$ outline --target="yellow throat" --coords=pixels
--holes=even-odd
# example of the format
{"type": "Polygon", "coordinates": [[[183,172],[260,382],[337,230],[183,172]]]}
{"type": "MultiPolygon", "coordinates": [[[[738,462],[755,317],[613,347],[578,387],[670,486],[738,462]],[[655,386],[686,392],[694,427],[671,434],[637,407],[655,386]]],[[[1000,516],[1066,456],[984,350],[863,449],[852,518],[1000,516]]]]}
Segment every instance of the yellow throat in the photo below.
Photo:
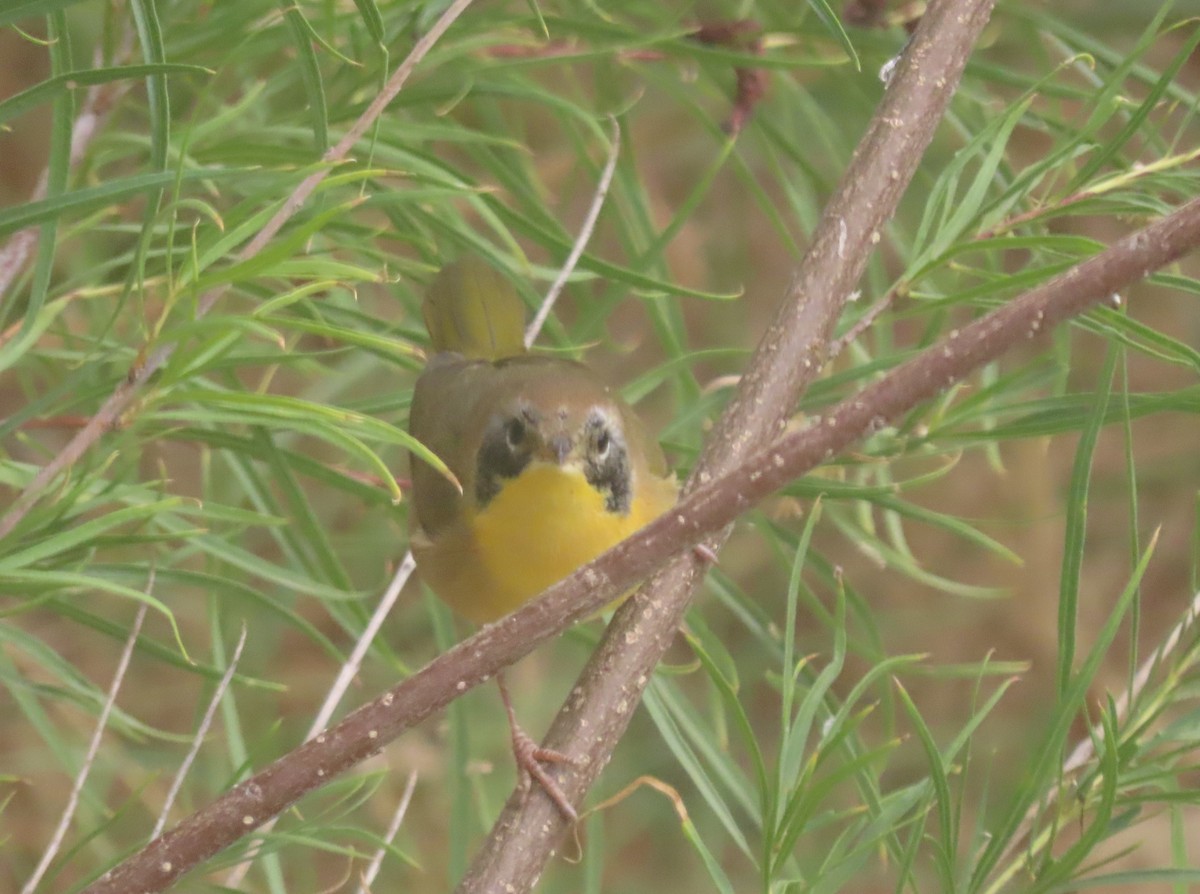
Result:
{"type": "Polygon", "coordinates": [[[538,462],[506,485],[488,506],[474,515],[471,523],[480,559],[492,581],[493,592],[489,601],[506,613],[610,548],[662,512],[669,505],[648,505],[648,501],[635,502],[630,512],[622,515],[606,510],[603,495],[588,482],[581,470],[538,462]]]}

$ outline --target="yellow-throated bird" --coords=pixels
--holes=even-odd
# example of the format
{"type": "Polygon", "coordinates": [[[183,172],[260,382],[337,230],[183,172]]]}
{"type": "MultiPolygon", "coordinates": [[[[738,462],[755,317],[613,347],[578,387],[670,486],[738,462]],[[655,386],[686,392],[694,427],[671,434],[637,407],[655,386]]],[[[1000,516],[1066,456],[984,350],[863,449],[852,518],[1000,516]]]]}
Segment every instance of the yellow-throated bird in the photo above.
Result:
{"type": "MultiPolygon", "coordinates": [[[[675,502],[677,487],[656,442],[648,436],[631,408],[588,368],[571,360],[527,354],[524,344],[524,309],[511,283],[479,259],[470,256],[444,267],[430,287],[422,307],[434,352],[415,387],[410,413],[410,433],[443,460],[461,485],[462,491],[429,464],[414,458],[412,471],[411,548],[425,582],[446,602],[471,621],[488,622],[509,612],[664,512],[675,502]]],[[[575,809],[539,762],[567,760],[564,755],[541,748],[518,726],[502,676],[498,675],[519,767],[535,779],[570,820],[575,809]]]]}
{"type": "Polygon", "coordinates": [[[462,485],[462,492],[431,466],[416,459],[412,471],[412,549],[423,578],[437,594],[467,619],[484,623],[504,615],[664,512],[676,499],[676,483],[656,442],[648,436],[634,412],[587,367],[571,360],[526,354],[523,339],[524,308],[510,282],[483,262],[470,256],[443,268],[429,289],[423,309],[435,354],[416,383],[410,415],[410,433],[443,460],[462,485]]]}

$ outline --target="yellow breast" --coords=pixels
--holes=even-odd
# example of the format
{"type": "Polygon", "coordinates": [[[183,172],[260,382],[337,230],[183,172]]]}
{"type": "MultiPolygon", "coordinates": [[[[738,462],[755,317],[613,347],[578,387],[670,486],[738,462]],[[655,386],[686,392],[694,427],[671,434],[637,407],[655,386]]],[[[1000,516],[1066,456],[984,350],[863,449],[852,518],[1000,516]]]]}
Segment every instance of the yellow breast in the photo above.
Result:
{"type": "Polygon", "coordinates": [[[606,510],[603,495],[590,485],[579,470],[535,462],[507,484],[482,510],[468,512],[460,524],[433,542],[417,547],[419,564],[437,593],[463,615],[479,623],[493,620],[512,610],[605,551],[665,511],[675,500],[674,480],[648,480],[633,501],[630,512],[623,515],[606,510]]]}
{"type": "Polygon", "coordinates": [[[635,500],[629,514],[617,514],[606,510],[603,495],[589,484],[580,470],[537,463],[526,469],[470,521],[480,561],[493,581],[497,600],[502,603],[505,614],[619,542],[667,507],[646,507],[646,500],[635,500]]]}

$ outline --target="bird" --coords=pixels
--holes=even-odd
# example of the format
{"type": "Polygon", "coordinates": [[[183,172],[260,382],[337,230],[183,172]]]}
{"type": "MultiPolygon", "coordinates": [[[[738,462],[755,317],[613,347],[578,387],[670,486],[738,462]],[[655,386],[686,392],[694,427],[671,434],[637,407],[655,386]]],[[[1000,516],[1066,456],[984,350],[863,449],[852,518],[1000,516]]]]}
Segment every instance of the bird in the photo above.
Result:
{"type": "Polygon", "coordinates": [[[482,624],[500,618],[666,511],[677,499],[677,486],[661,450],[630,406],[585,365],[566,358],[529,353],[524,346],[524,307],[511,282],[476,256],[470,255],[444,267],[427,291],[423,311],[434,352],[416,383],[409,415],[409,434],[442,459],[458,483],[421,459],[413,459],[410,541],[420,574],[435,593],[466,619],[482,624]]]}
{"type": "MultiPolygon", "coordinates": [[[[632,408],[588,366],[570,359],[528,352],[524,335],[524,306],[511,280],[475,254],[468,254],[444,266],[430,284],[421,307],[433,350],[413,389],[408,433],[441,460],[454,478],[414,454],[411,467],[410,544],[420,576],[433,592],[464,618],[482,624],[501,618],[668,510],[677,500],[677,484],[661,450],[632,408]]],[[[537,780],[568,817],[574,819],[573,808],[540,764],[567,758],[539,747],[518,727],[503,677],[498,676],[519,767],[537,780]]]]}

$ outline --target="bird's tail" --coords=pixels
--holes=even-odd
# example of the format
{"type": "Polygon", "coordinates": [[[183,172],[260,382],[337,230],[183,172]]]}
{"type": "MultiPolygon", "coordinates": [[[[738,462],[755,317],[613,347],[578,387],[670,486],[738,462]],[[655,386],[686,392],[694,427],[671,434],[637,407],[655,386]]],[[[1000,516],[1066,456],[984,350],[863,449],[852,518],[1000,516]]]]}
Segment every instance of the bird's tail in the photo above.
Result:
{"type": "Polygon", "coordinates": [[[524,336],[524,306],[511,282],[479,257],[468,255],[444,266],[430,286],[423,302],[423,314],[434,351],[459,353],[470,359],[496,360],[525,353],[524,336]]]}

